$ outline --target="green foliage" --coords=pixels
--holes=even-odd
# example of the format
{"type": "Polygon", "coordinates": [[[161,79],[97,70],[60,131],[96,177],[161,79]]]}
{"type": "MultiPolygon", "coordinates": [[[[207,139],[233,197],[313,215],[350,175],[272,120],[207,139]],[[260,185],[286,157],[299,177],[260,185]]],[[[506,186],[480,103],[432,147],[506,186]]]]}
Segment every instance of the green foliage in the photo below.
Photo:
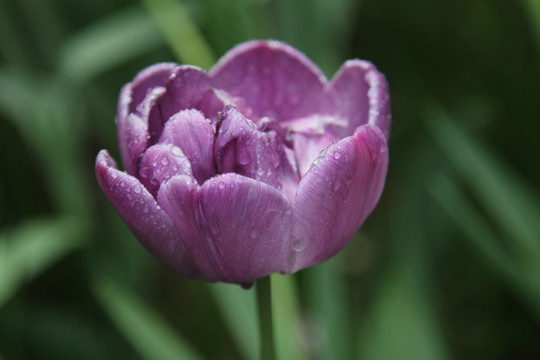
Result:
{"type": "Polygon", "coordinates": [[[93,175],[93,162],[98,149],[107,148],[117,154],[114,115],[119,88],[145,66],[159,61],[176,61],[210,68],[217,57],[239,42],[254,38],[273,38],[287,41],[309,55],[330,78],[343,61],[350,58],[370,59],[388,77],[392,95],[393,129],[390,141],[390,171],[381,203],[345,251],[333,260],[291,276],[272,276],[274,323],[280,359],[540,359],[538,340],[540,307],[540,204],[537,138],[540,131],[536,107],[540,81],[540,8],[538,0],[465,1],[287,0],[142,0],[137,5],[125,0],[84,2],[61,0],[0,2],[0,305],[0,357],[4,359],[186,358],[257,359],[259,344],[254,291],[223,284],[203,284],[179,277],[165,268],[144,251],[103,196],[93,175]]]}

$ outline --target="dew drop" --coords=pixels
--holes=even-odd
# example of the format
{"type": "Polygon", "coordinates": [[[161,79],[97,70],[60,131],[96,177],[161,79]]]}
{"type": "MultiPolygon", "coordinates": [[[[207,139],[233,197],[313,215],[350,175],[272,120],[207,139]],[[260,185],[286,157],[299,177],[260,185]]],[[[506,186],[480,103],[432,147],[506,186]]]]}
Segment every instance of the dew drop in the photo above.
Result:
{"type": "Polygon", "coordinates": [[[147,178],[149,175],[149,169],[146,167],[142,167],[140,170],[140,176],[143,178],[147,178]]]}
{"type": "Polygon", "coordinates": [[[134,188],[134,192],[138,194],[141,193],[141,187],[138,185],[137,184],[134,188]]]}
{"type": "Polygon", "coordinates": [[[219,188],[219,189],[223,190],[225,187],[225,183],[224,182],[220,182],[218,186],[219,188]]]}
{"type": "Polygon", "coordinates": [[[169,162],[168,158],[164,156],[161,160],[161,164],[165,166],[166,166],[170,163],[169,162]]]}
{"type": "Polygon", "coordinates": [[[174,156],[181,157],[183,156],[183,154],[180,148],[176,147],[172,147],[170,151],[174,156]]]}
{"type": "Polygon", "coordinates": [[[158,166],[158,165],[157,161],[153,161],[152,164],[152,165],[154,168],[158,166]]]}
{"type": "Polygon", "coordinates": [[[264,174],[264,170],[261,168],[259,168],[256,173],[256,174],[258,177],[262,177],[264,174]]]}
{"type": "Polygon", "coordinates": [[[149,206],[148,205],[144,205],[143,210],[144,213],[148,213],[149,211],[149,206]]]}
{"type": "Polygon", "coordinates": [[[301,239],[296,239],[292,244],[292,249],[297,252],[298,252],[302,251],[305,247],[306,245],[305,241],[301,239]]]}
{"type": "Polygon", "coordinates": [[[333,155],[334,159],[338,160],[339,159],[341,158],[341,153],[339,151],[335,151],[333,155]]]}
{"type": "Polygon", "coordinates": [[[112,173],[111,171],[111,177],[114,179],[116,179],[118,176],[117,172],[113,171],[112,173]]]}

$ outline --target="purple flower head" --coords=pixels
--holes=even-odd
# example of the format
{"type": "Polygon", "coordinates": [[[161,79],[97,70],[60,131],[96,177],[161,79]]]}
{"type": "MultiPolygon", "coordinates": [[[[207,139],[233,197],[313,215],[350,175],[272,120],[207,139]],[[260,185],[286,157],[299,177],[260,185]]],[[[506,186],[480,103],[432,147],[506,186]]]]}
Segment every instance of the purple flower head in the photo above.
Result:
{"type": "Polygon", "coordinates": [[[326,260],[344,247],[376,205],[384,186],[388,161],[387,141],[391,120],[388,87],[384,76],[368,61],[348,60],[329,82],[315,64],[294,48],[278,41],[251,41],[232,48],[208,73],[194,66],[163,63],[146,68],[121,90],[117,115],[118,137],[122,159],[126,172],[119,171],[106,150],[99,152],[96,161],[96,174],[103,191],[142,244],[158,259],[185,276],[197,279],[245,284],[273,272],[290,273],[326,260]]]}

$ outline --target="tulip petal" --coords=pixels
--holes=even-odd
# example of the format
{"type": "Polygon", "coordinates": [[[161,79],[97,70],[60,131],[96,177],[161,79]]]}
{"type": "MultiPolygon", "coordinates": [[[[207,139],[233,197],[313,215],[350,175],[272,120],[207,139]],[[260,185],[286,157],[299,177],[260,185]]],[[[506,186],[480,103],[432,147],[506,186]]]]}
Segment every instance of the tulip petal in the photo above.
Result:
{"type": "Polygon", "coordinates": [[[193,278],[201,278],[201,273],[186,250],[178,233],[170,218],[160,207],[152,196],[140,182],[134,177],[118,170],[115,163],[106,150],[102,150],[97,156],[95,170],[100,185],[105,194],[129,227],[146,249],[158,259],[183,275],[193,278]]]}
{"type": "Polygon", "coordinates": [[[217,119],[218,112],[223,109],[223,103],[216,95],[211,87],[209,78],[207,73],[203,70],[194,66],[182,65],[177,68],[175,72],[171,75],[165,86],[165,90],[162,96],[157,100],[157,104],[150,111],[148,120],[150,137],[150,144],[155,143],[159,137],[165,123],[171,116],[184,109],[197,109],[203,112],[205,117],[213,120],[217,119]]]}
{"type": "Polygon", "coordinates": [[[140,161],[139,168],[139,178],[141,182],[155,198],[161,184],[176,175],[185,175],[192,176],[191,164],[180,148],[172,144],[156,144],[147,149],[140,161]]]}
{"type": "Polygon", "coordinates": [[[304,54],[284,43],[276,41],[249,41],[235,47],[220,59],[210,72],[213,86],[219,89],[223,89],[233,96],[245,99],[247,105],[260,117],[267,116],[282,122],[307,116],[318,112],[322,107],[325,100],[323,90],[326,79],[318,67],[309,60],[304,54]]]}
{"type": "Polygon", "coordinates": [[[173,144],[180,148],[189,160],[194,176],[200,184],[216,174],[213,152],[214,144],[214,128],[210,120],[207,120],[201,112],[196,110],[183,110],[174,115],[166,122],[160,137],[159,142],[173,144]]]}
{"type": "Polygon", "coordinates": [[[292,121],[286,124],[288,131],[293,134],[293,147],[295,151],[299,171],[302,176],[306,173],[313,161],[318,157],[319,153],[328,147],[332,143],[342,138],[334,134],[341,132],[347,125],[347,121],[339,117],[321,114],[317,114],[312,116],[292,121]]]}
{"type": "MultiPolygon", "coordinates": [[[[128,130],[130,126],[133,130],[133,124],[129,124],[129,115],[133,113],[140,117],[141,115],[137,113],[137,109],[140,105],[154,89],[163,86],[178,65],[173,63],[161,63],[148,67],[137,74],[133,81],[125,85],[122,89],[119,96],[116,121],[119,144],[122,157],[122,161],[127,171],[132,175],[136,175],[136,170],[132,160],[133,157],[137,158],[142,152],[135,154],[128,148],[128,144],[135,139],[128,136],[136,134],[132,131],[128,130]]],[[[146,122],[146,116],[142,116],[143,122],[146,122]]],[[[142,127],[137,124],[139,131],[142,127]]],[[[137,148],[143,146],[140,143],[137,148]]],[[[138,137],[138,133],[134,136],[138,137]]]]}
{"type": "Polygon", "coordinates": [[[118,132],[122,161],[127,172],[131,175],[135,176],[137,173],[137,167],[140,156],[147,148],[148,136],[148,131],[146,122],[137,115],[132,113],[130,113],[124,123],[123,130],[118,132]]]}
{"type": "Polygon", "coordinates": [[[367,61],[357,60],[349,60],[340,68],[328,86],[328,95],[333,103],[334,110],[331,112],[341,117],[348,120],[348,126],[342,131],[334,133],[341,138],[351,135],[357,127],[366,124],[374,125],[380,128],[387,139],[390,131],[391,115],[390,102],[388,85],[384,75],[379,72],[373,64],[367,61]]]}
{"type": "Polygon", "coordinates": [[[236,174],[229,173],[217,176],[207,181],[200,187],[186,176],[177,176],[163,184],[158,194],[158,201],[173,220],[179,232],[186,241],[186,245],[199,267],[208,279],[227,282],[245,284],[276,271],[285,271],[292,217],[291,205],[279,191],[261,182],[236,174]]]}
{"type": "Polygon", "coordinates": [[[266,132],[258,130],[255,124],[232,106],[228,106],[223,112],[221,119],[218,123],[219,129],[215,144],[215,156],[218,173],[237,173],[265,183],[282,191],[292,203],[299,180],[298,175],[289,160],[285,151],[285,147],[278,135],[272,129],[266,132]]]}
{"type": "Polygon", "coordinates": [[[179,65],[172,63],[159,63],[146,68],[137,74],[133,81],[125,85],[121,90],[118,103],[118,121],[120,126],[122,121],[131,113],[135,112],[140,103],[143,101],[149,91],[156,87],[160,87],[164,85],[169,77],[179,65]]]}
{"type": "Polygon", "coordinates": [[[292,246],[289,256],[291,260],[289,271],[293,272],[328,259],[346,245],[375,206],[381,194],[384,185],[388,162],[388,155],[386,139],[378,127],[366,125],[357,129],[353,136],[344,139],[329,147],[314,164],[302,179],[299,185],[293,209],[294,222],[292,246]]]}

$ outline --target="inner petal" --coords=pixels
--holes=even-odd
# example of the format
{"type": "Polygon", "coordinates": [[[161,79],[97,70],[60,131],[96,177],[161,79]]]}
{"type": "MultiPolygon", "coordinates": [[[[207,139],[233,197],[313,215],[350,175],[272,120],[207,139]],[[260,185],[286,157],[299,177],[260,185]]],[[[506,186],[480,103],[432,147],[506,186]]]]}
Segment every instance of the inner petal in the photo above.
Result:
{"type": "Polygon", "coordinates": [[[214,136],[215,132],[213,124],[199,111],[195,110],[183,110],[171,117],[165,124],[163,131],[159,140],[160,143],[169,143],[178,146],[189,160],[195,179],[201,184],[216,174],[216,172],[213,155],[214,141],[214,136]]]}
{"type": "Polygon", "coordinates": [[[148,122],[150,137],[150,144],[155,143],[159,138],[165,124],[171,116],[182,110],[189,109],[196,109],[201,111],[205,117],[213,120],[217,119],[218,113],[223,107],[223,103],[216,95],[211,87],[209,78],[206,72],[196,67],[183,65],[178,67],[174,74],[170,77],[166,84],[164,93],[157,99],[156,103],[149,112],[148,122]]]}
{"type": "Polygon", "coordinates": [[[147,149],[141,159],[139,166],[139,177],[141,182],[155,198],[161,184],[176,175],[187,175],[192,176],[192,170],[189,162],[187,158],[183,153],[181,149],[171,144],[157,144],[147,149]]]}
{"type": "Polygon", "coordinates": [[[318,157],[321,152],[334,142],[340,140],[339,134],[346,128],[348,124],[346,120],[340,117],[320,114],[292,121],[286,124],[288,130],[292,136],[293,147],[300,174],[303,176],[318,157]]]}
{"type": "Polygon", "coordinates": [[[294,198],[299,178],[295,165],[290,160],[285,150],[286,148],[283,142],[274,130],[260,131],[254,123],[233,107],[229,106],[225,108],[218,124],[219,128],[215,144],[215,156],[218,173],[237,173],[258,180],[274,187],[283,192],[291,202],[294,198]]]}

